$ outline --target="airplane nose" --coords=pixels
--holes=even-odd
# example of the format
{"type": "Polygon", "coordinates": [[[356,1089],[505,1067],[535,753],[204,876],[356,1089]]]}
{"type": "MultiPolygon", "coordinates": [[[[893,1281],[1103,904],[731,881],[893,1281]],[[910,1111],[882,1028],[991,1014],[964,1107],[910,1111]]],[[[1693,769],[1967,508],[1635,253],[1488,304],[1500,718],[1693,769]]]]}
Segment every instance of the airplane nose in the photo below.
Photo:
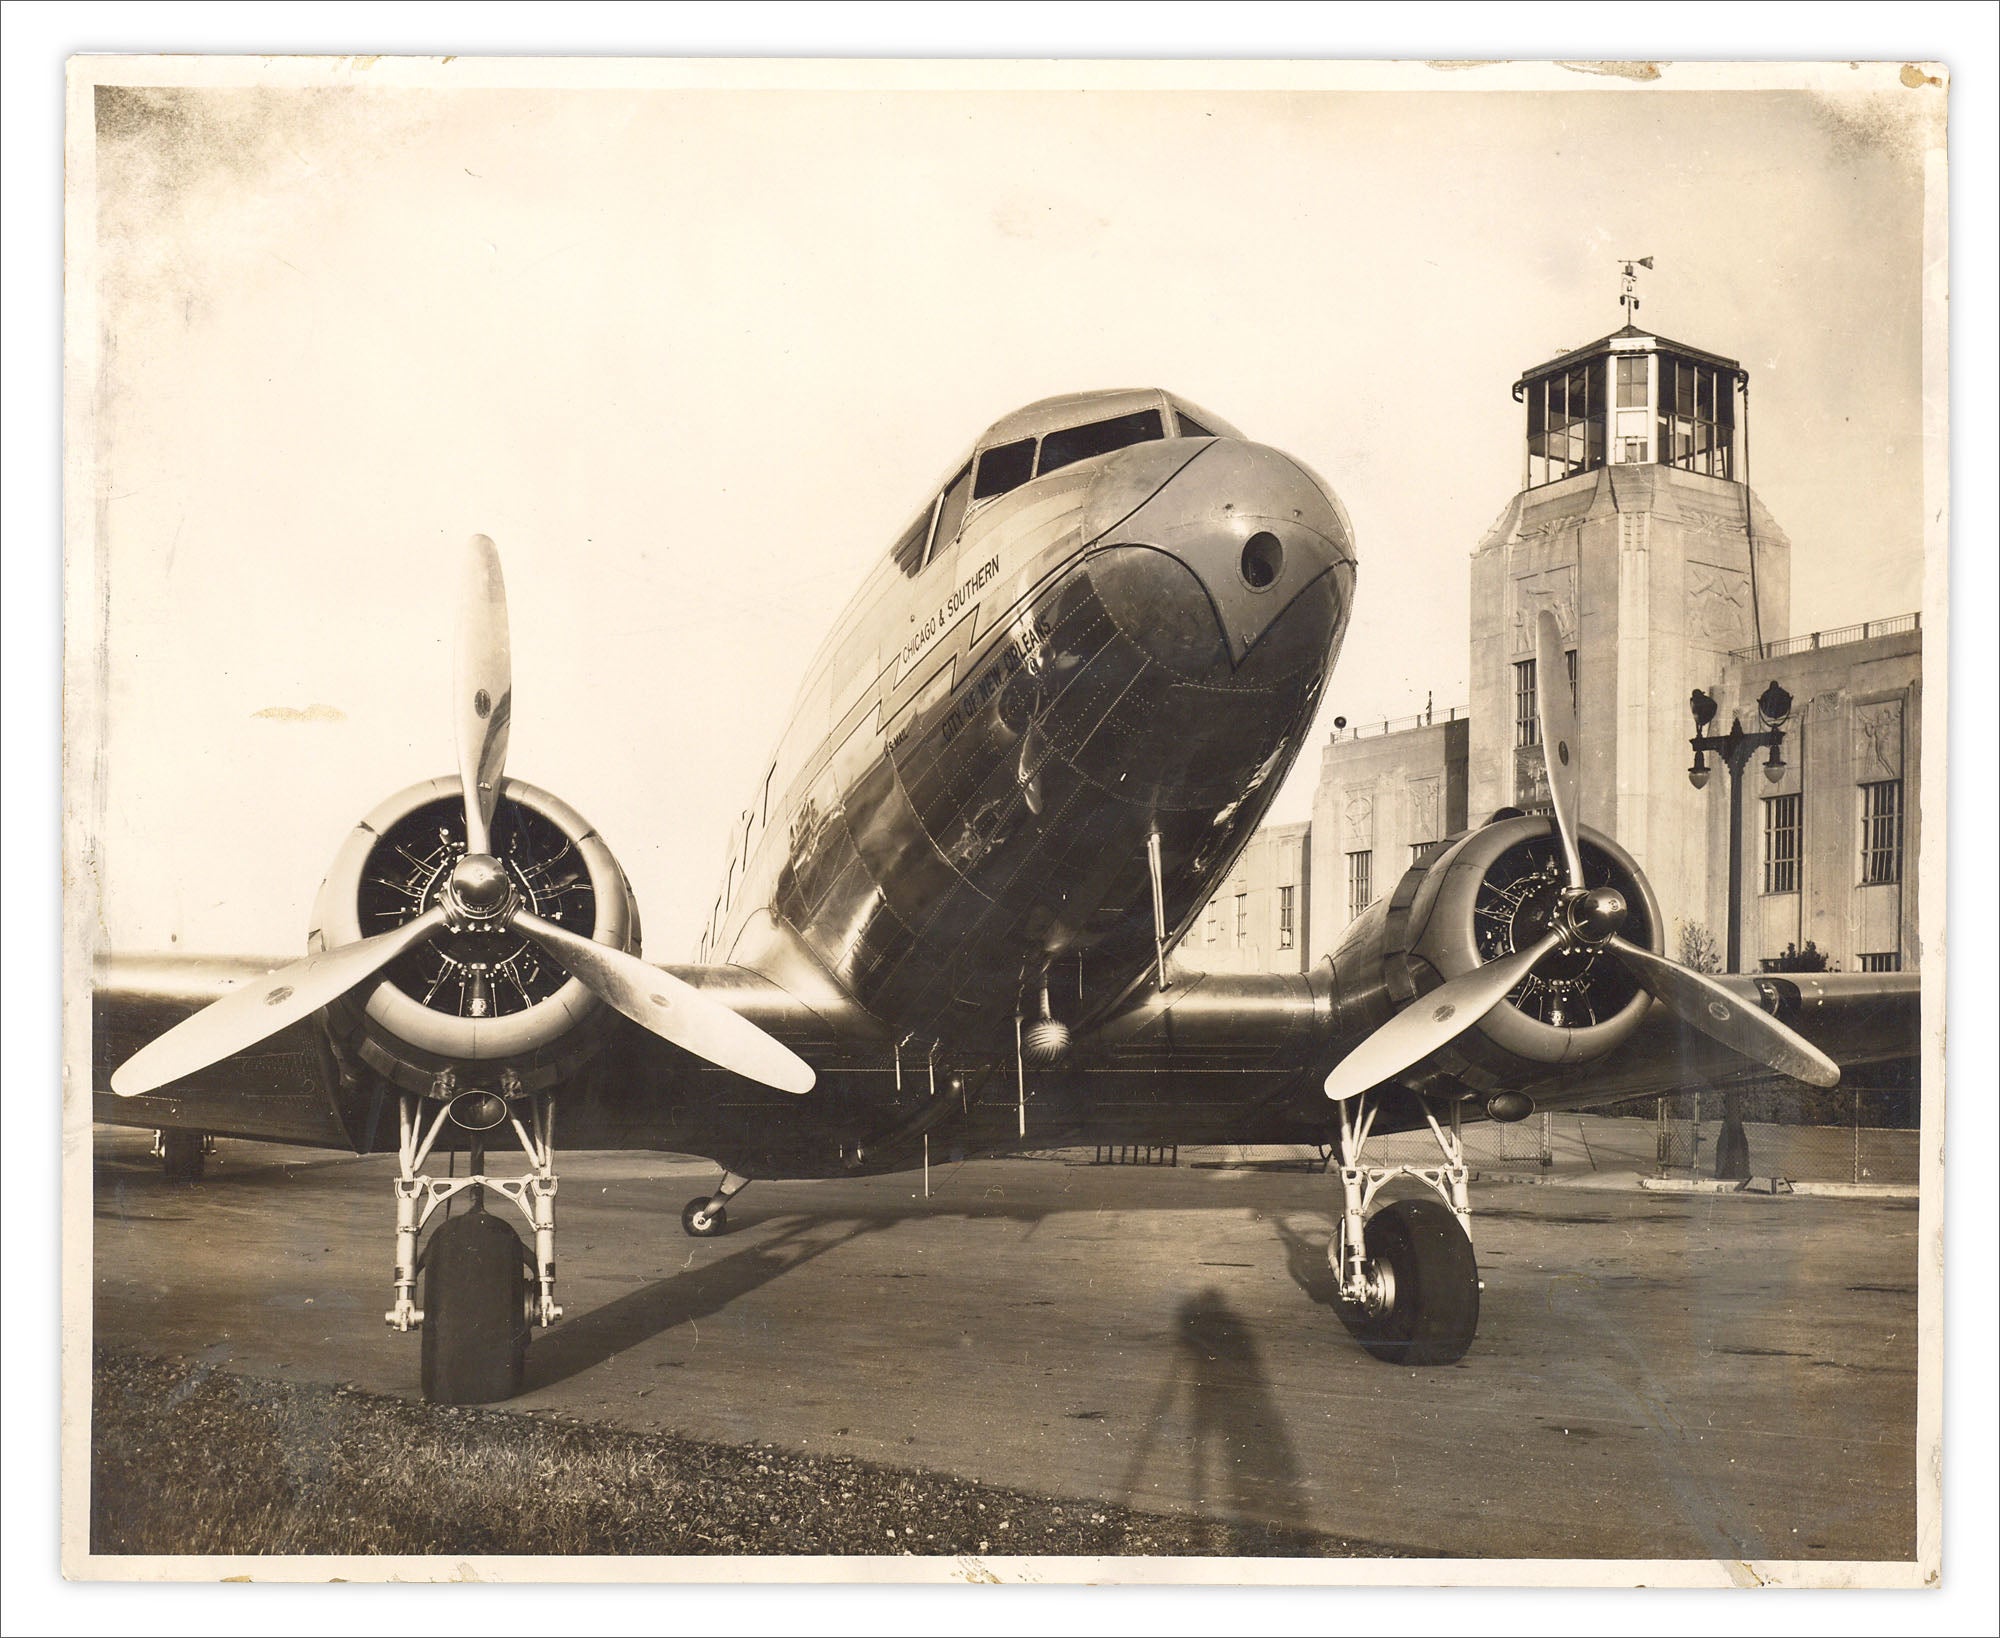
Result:
{"type": "Polygon", "coordinates": [[[1268,676],[1288,674],[1308,665],[1324,666],[1347,621],[1356,565],[1351,521],[1327,486],[1294,458],[1267,446],[1224,437],[1202,445],[1191,455],[1185,441],[1136,445],[1109,462],[1090,493],[1085,513],[1085,540],[1095,549],[1125,547],[1093,556],[1093,579],[1113,619],[1160,663],[1189,676],[1212,673],[1226,653],[1226,669],[1237,671],[1255,654],[1257,671],[1268,676]]]}

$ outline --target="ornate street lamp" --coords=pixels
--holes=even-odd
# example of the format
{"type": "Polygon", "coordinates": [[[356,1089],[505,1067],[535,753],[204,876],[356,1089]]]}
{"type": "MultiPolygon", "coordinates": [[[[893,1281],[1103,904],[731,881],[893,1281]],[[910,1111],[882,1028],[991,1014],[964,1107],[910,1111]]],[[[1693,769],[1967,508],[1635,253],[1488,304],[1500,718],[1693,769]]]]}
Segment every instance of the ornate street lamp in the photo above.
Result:
{"type": "Polygon", "coordinates": [[[1718,713],[1717,701],[1703,689],[1694,690],[1689,701],[1697,732],[1689,740],[1695,756],[1689,771],[1690,783],[1698,790],[1706,788],[1710,775],[1705,755],[1716,754],[1730,772],[1730,820],[1728,853],[1727,970],[1733,973],[1741,969],[1741,864],[1743,813],[1741,777],[1757,750],[1767,751],[1763,769],[1766,780],[1774,784],[1782,780],[1786,767],[1781,750],[1794,701],[1792,695],[1773,679],[1756,703],[1763,730],[1747,733],[1736,716],[1727,735],[1717,735],[1706,731],[1718,713]]]}
{"type": "MultiPolygon", "coordinates": [[[[1757,750],[1767,751],[1763,769],[1765,779],[1774,785],[1783,779],[1786,765],[1780,752],[1794,701],[1790,693],[1773,679],[1756,703],[1763,729],[1747,733],[1736,716],[1727,735],[1707,732],[1718,713],[1717,701],[1703,689],[1694,690],[1689,701],[1697,732],[1689,740],[1695,756],[1689,771],[1690,783],[1699,791],[1707,786],[1710,774],[1705,755],[1712,753],[1720,757],[1730,772],[1726,952],[1726,969],[1733,974],[1741,969],[1743,774],[1757,750]]],[[[1742,1180],[1750,1175],[1747,1144],[1736,1093],[1725,1093],[1723,1128],[1717,1144],[1715,1176],[1742,1180]]]]}

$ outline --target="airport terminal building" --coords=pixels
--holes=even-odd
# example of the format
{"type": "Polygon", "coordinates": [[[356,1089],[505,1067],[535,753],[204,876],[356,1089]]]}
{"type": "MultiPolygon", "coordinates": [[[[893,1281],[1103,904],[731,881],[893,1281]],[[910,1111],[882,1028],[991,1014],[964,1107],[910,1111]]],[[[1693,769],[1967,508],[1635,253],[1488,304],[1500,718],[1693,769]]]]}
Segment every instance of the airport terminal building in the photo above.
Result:
{"type": "MultiPolygon", "coordinates": [[[[1897,613],[1843,630],[1790,634],[1794,547],[1747,483],[1747,372],[1733,359],[1628,326],[1526,371],[1512,389],[1524,412],[1522,485],[1471,554],[1470,705],[1430,710],[1401,722],[1351,725],[1324,744],[1310,827],[1272,827],[1181,949],[1192,966],[1294,970],[1332,951],[1351,922],[1433,844],[1506,808],[1546,812],[1549,797],[1536,717],[1535,625],[1545,607],[1560,621],[1580,740],[1581,823],[1609,832],[1638,859],[1660,897],[1669,954],[1749,971],[1805,957],[1841,971],[1915,970],[1921,954],[1916,925],[1923,638],[1918,615],[1897,613]],[[1303,951],[1260,941],[1280,893],[1305,904],[1303,951]],[[1697,731],[1723,744],[1735,726],[1764,742],[1693,752],[1697,731]]],[[[1799,571],[1813,573],[1810,541],[1799,549],[1799,571]]]]}

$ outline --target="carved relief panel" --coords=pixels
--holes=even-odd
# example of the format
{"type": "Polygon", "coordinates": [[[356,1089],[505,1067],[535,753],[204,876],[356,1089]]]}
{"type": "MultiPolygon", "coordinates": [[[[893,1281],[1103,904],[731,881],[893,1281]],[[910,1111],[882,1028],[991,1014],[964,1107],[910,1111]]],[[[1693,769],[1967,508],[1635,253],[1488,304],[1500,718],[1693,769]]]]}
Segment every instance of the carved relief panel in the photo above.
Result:
{"type": "Polygon", "coordinates": [[[1343,812],[1343,852],[1370,851],[1374,845],[1374,800],[1372,792],[1349,791],[1343,812]]]}
{"type": "Polygon", "coordinates": [[[1442,782],[1436,777],[1414,779],[1408,787],[1410,808],[1410,842],[1417,843],[1442,839],[1440,804],[1442,782]]]}
{"type": "Polygon", "coordinates": [[[1576,567],[1572,563],[1510,580],[1512,644],[1515,654],[1528,654],[1534,651],[1536,626],[1540,610],[1547,606],[1556,613],[1566,643],[1574,645],[1577,622],[1576,567]]]}
{"type": "Polygon", "coordinates": [[[1852,749],[1854,778],[1858,783],[1902,778],[1903,772],[1902,701],[1890,700],[1856,707],[1852,719],[1853,730],[1852,749]]]}
{"type": "Polygon", "coordinates": [[[1689,642],[1716,649],[1731,649],[1751,642],[1750,582],[1747,574],[1693,562],[1687,565],[1687,598],[1686,629],[1689,642]]]}

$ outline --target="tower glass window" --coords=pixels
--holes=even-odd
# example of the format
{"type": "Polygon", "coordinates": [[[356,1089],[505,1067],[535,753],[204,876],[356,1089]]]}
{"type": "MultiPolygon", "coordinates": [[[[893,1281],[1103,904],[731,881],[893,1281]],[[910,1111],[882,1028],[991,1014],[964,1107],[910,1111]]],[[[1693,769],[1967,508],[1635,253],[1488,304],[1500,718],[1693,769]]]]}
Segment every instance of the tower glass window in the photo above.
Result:
{"type": "Polygon", "coordinates": [[[1661,353],[1657,432],[1659,462],[1720,478],[1733,479],[1734,407],[1734,376],[1731,371],[1668,353],[1661,353]]]}
{"type": "Polygon", "coordinates": [[[1528,413],[1529,481],[1530,487],[1553,482],[1604,465],[1605,433],[1602,390],[1591,362],[1586,361],[1528,383],[1525,390],[1528,413]]]}
{"type": "Polygon", "coordinates": [[[1889,780],[1862,784],[1862,883],[1867,884],[1893,883],[1900,880],[1902,849],[1901,780],[1889,780]]]}
{"type": "Polygon", "coordinates": [[[1290,885],[1279,886],[1278,921],[1277,941],[1279,949],[1290,949],[1294,947],[1295,937],[1294,906],[1294,887],[1290,885]]]}
{"type": "Polygon", "coordinates": [[[1763,892],[1767,894],[1790,894],[1798,892],[1801,831],[1801,796],[1795,792],[1763,799],[1764,831],[1763,892]]]}
{"type": "Polygon", "coordinates": [[[1347,853],[1349,913],[1350,919],[1358,917],[1373,900],[1372,873],[1372,850],[1347,853]]]}

